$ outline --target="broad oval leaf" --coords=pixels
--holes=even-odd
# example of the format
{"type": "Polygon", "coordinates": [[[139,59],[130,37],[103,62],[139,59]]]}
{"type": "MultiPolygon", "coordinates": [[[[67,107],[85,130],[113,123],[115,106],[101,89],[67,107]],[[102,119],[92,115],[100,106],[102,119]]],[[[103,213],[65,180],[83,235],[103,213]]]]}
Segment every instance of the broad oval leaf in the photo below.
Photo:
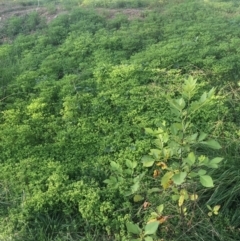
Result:
{"type": "Polygon", "coordinates": [[[218,168],[218,164],[213,164],[209,163],[207,166],[210,168],[218,168]]]}
{"type": "Polygon", "coordinates": [[[154,134],[154,131],[150,128],[145,128],[145,133],[148,134],[154,134]]]}
{"type": "Polygon", "coordinates": [[[150,152],[150,156],[151,154],[154,158],[159,159],[162,153],[162,151],[158,149],[151,149],[150,152]]]}
{"type": "Polygon", "coordinates": [[[110,178],[109,179],[105,179],[103,182],[110,185],[111,184],[112,185],[117,183],[118,182],[116,177],[110,176],[110,178]]]}
{"type": "Polygon", "coordinates": [[[155,218],[150,220],[149,219],[148,223],[152,222],[157,221],[156,218],[160,216],[159,215],[157,212],[152,212],[151,215],[152,218],[155,218]]]}
{"type": "Polygon", "coordinates": [[[130,161],[128,158],[126,161],[126,166],[131,169],[133,169],[137,166],[137,162],[135,161],[130,161]]]}
{"type": "Polygon", "coordinates": [[[198,175],[201,176],[206,174],[208,172],[206,170],[202,169],[201,168],[198,172],[198,175]]]}
{"type": "Polygon", "coordinates": [[[192,134],[192,135],[187,137],[186,139],[190,142],[195,142],[197,137],[198,137],[198,133],[196,133],[192,134]]]}
{"type": "Polygon", "coordinates": [[[186,106],[186,104],[183,98],[181,98],[174,101],[177,103],[181,110],[185,108],[184,107],[186,106]]]}
{"type": "Polygon", "coordinates": [[[187,158],[184,158],[184,162],[191,166],[195,163],[196,158],[194,153],[192,152],[189,153],[187,158]]]}
{"type": "Polygon", "coordinates": [[[172,177],[173,182],[177,185],[180,185],[184,182],[187,175],[187,173],[185,172],[180,172],[176,174],[172,177]]]}
{"type": "Polygon", "coordinates": [[[110,167],[111,166],[113,170],[117,171],[121,171],[121,168],[119,164],[113,161],[111,161],[110,163],[110,167]]]}
{"type": "Polygon", "coordinates": [[[183,204],[185,197],[184,195],[180,195],[178,202],[179,207],[181,207],[183,204]]]}
{"type": "Polygon", "coordinates": [[[145,176],[146,172],[142,172],[141,174],[137,176],[133,179],[134,183],[138,182],[145,176]]]}
{"type": "Polygon", "coordinates": [[[131,175],[133,171],[131,170],[133,169],[128,169],[124,170],[124,173],[130,175],[131,175]]]}
{"type": "Polygon", "coordinates": [[[164,205],[162,204],[158,206],[157,209],[158,213],[161,214],[164,208],[164,205]]]}
{"type": "Polygon", "coordinates": [[[171,196],[173,201],[175,201],[179,200],[180,195],[176,194],[171,196]]]}
{"type": "Polygon", "coordinates": [[[210,217],[214,214],[212,212],[208,212],[208,216],[210,217]]]}
{"type": "Polygon", "coordinates": [[[111,180],[109,179],[105,179],[103,182],[103,183],[110,184],[111,184],[111,180]]]}
{"type": "Polygon", "coordinates": [[[139,202],[143,200],[145,198],[143,196],[139,195],[135,195],[133,199],[135,203],[136,202],[139,202]]]}
{"type": "Polygon", "coordinates": [[[208,175],[202,175],[201,177],[200,175],[200,180],[201,184],[205,187],[214,187],[213,181],[211,177],[208,175]]]}
{"type": "Polygon", "coordinates": [[[207,134],[203,132],[201,132],[199,136],[198,141],[200,142],[207,138],[208,134],[207,134]]]}
{"type": "Polygon", "coordinates": [[[198,174],[198,173],[192,171],[192,173],[191,171],[188,175],[188,177],[193,178],[199,175],[198,174]]]}
{"type": "Polygon", "coordinates": [[[127,223],[126,224],[126,225],[128,232],[135,234],[140,234],[141,232],[141,230],[138,225],[134,224],[130,222],[129,222],[127,223]]]}
{"type": "Polygon", "coordinates": [[[200,98],[199,102],[201,103],[205,102],[207,97],[207,93],[205,91],[200,98]]]}
{"type": "Polygon", "coordinates": [[[154,160],[151,156],[147,155],[145,156],[143,156],[141,161],[142,161],[144,167],[150,167],[154,164],[155,160],[155,158],[154,160]]]}
{"type": "Polygon", "coordinates": [[[173,172],[169,172],[165,173],[166,174],[162,177],[161,182],[161,184],[165,190],[166,189],[171,185],[171,179],[173,175],[173,172]]]}
{"type": "Polygon", "coordinates": [[[220,205],[216,205],[215,207],[214,205],[213,212],[216,216],[217,215],[219,210],[221,206],[220,205]]]}
{"type": "Polygon", "coordinates": [[[213,149],[221,149],[221,145],[216,141],[212,139],[210,140],[208,140],[206,141],[200,143],[206,145],[209,147],[213,149]]]}
{"type": "Polygon", "coordinates": [[[168,101],[171,107],[171,110],[172,112],[177,114],[178,116],[177,112],[178,113],[180,114],[181,109],[182,110],[181,106],[176,102],[178,101],[170,98],[168,98],[168,101]]]}
{"type": "Polygon", "coordinates": [[[190,164],[194,164],[196,159],[195,154],[192,152],[191,151],[188,155],[187,159],[192,163],[190,164]]]}
{"type": "Polygon", "coordinates": [[[149,235],[153,234],[157,231],[159,224],[159,222],[157,221],[153,222],[151,222],[146,225],[145,227],[145,231],[144,235],[149,235]]]}
{"type": "Polygon", "coordinates": [[[163,190],[159,188],[150,188],[152,189],[148,189],[147,192],[148,194],[157,193],[155,192],[159,193],[163,190]]]}
{"type": "Polygon", "coordinates": [[[210,159],[210,164],[218,164],[219,163],[224,159],[220,157],[217,157],[215,158],[211,160],[210,159]]]}
{"type": "Polygon", "coordinates": [[[131,186],[131,190],[133,194],[134,193],[137,192],[140,186],[140,184],[141,183],[137,182],[135,184],[131,186]]]}
{"type": "Polygon", "coordinates": [[[198,199],[198,195],[197,194],[194,194],[190,195],[190,200],[192,201],[196,201],[198,199]]]}
{"type": "Polygon", "coordinates": [[[175,135],[179,132],[178,131],[182,130],[182,125],[179,123],[173,123],[170,128],[171,129],[171,133],[175,135]]]}
{"type": "Polygon", "coordinates": [[[153,238],[150,236],[148,236],[144,238],[144,241],[153,241],[153,238]]]}

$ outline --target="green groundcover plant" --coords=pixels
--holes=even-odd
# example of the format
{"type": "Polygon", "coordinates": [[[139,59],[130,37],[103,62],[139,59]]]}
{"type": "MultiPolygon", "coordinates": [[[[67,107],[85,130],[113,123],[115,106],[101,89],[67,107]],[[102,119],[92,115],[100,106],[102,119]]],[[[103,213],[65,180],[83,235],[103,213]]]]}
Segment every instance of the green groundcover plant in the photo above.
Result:
{"type": "Polygon", "coordinates": [[[39,9],[44,6],[51,15],[61,7],[67,12],[48,22],[38,10],[23,16],[8,17],[0,26],[0,235],[0,240],[9,241],[120,240],[174,240],[211,240],[215,241],[238,240],[240,223],[239,194],[239,120],[239,4],[235,1],[124,1],[58,1],[19,1],[4,3],[19,7],[36,7],[39,2],[39,9]]]}

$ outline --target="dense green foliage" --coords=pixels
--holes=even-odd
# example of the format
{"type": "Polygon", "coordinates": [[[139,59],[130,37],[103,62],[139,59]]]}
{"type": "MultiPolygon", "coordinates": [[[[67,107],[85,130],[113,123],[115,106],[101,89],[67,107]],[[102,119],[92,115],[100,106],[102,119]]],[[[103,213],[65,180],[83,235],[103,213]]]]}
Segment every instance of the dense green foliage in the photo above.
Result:
{"type": "MultiPolygon", "coordinates": [[[[210,158],[224,157],[217,170],[210,171],[209,175],[213,178],[215,186],[209,189],[211,182],[204,180],[194,186],[198,196],[189,206],[194,210],[189,218],[184,218],[184,224],[175,215],[161,223],[161,228],[154,230],[154,240],[238,240],[240,226],[239,191],[240,183],[238,171],[240,109],[238,104],[239,100],[240,57],[239,48],[240,5],[235,1],[143,1],[103,1],[71,1],[75,8],[67,14],[61,15],[49,23],[35,12],[22,17],[10,17],[1,28],[0,67],[0,240],[50,241],[77,240],[131,240],[132,233],[128,231],[137,227],[144,228],[151,213],[164,204],[164,215],[169,216],[173,214],[172,194],[164,190],[154,168],[143,167],[141,159],[154,147],[154,138],[145,133],[145,129],[154,131],[164,120],[167,134],[173,123],[177,122],[176,113],[171,111],[171,100],[179,100],[184,80],[191,76],[197,79],[197,90],[191,101],[201,100],[204,90],[208,93],[213,86],[217,92],[206,105],[191,116],[191,133],[208,133],[209,137],[218,140],[222,147],[217,153],[203,146],[197,148],[197,155],[204,155],[210,158]],[[109,18],[108,10],[100,14],[93,9],[76,7],[74,4],[105,7],[145,7],[136,19],[122,13],[109,18]],[[214,216],[208,217],[208,207],[214,216]],[[140,187],[133,186],[138,180],[140,187]],[[151,188],[159,188],[150,193],[151,188]],[[220,205],[220,210],[213,210],[220,205]]],[[[176,183],[182,185],[182,180],[175,179],[176,183]]],[[[179,191],[178,198],[184,195],[179,191]]]]}

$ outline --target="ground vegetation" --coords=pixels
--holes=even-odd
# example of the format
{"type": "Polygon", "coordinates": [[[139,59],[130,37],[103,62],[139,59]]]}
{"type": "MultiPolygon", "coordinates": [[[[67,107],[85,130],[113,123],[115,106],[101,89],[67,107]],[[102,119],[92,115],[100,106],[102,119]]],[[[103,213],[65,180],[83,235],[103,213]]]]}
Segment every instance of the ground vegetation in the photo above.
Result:
{"type": "Polygon", "coordinates": [[[195,240],[214,241],[238,241],[240,233],[239,180],[240,109],[239,104],[240,92],[240,54],[239,49],[240,5],[238,1],[216,0],[201,1],[185,0],[153,1],[139,0],[105,0],[37,1],[0,1],[5,8],[4,13],[15,13],[17,8],[32,10],[18,16],[10,14],[0,26],[0,205],[0,240],[7,241],[94,241],[98,240],[125,241],[191,241],[195,240]]]}

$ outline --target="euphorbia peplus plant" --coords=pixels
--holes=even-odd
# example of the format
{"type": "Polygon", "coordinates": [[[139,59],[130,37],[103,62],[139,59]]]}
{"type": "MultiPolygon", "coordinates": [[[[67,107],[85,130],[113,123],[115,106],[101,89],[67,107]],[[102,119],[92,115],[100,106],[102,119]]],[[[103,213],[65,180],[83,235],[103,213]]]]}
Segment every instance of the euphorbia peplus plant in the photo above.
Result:
{"type": "MultiPolygon", "coordinates": [[[[192,119],[195,113],[206,106],[214,97],[214,87],[208,92],[204,92],[199,99],[195,97],[198,89],[196,79],[189,77],[183,85],[180,94],[181,98],[173,99],[167,96],[171,110],[174,116],[173,122],[168,128],[164,122],[156,129],[145,128],[146,133],[155,136],[154,142],[155,148],[150,150],[150,153],[142,158],[142,163],[144,167],[153,168],[153,177],[160,180],[162,190],[159,186],[154,189],[158,192],[161,191],[167,192],[177,207],[179,218],[184,219],[187,214],[187,203],[198,200],[198,194],[196,189],[197,183],[201,183],[205,187],[209,188],[214,186],[212,178],[208,173],[209,168],[218,168],[218,164],[224,159],[220,157],[209,158],[207,155],[199,155],[198,148],[204,146],[213,149],[221,149],[220,145],[216,140],[209,138],[209,135],[203,132],[193,132],[193,123],[192,119]]],[[[167,213],[168,216],[163,216],[164,204],[157,204],[156,212],[152,212],[148,222],[145,228],[146,234],[138,228],[136,224],[127,224],[128,232],[141,235],[137,240],[153,240],[159,224],[163,223],[172,215],[176,215],[173,213],[167,213]]]]}

